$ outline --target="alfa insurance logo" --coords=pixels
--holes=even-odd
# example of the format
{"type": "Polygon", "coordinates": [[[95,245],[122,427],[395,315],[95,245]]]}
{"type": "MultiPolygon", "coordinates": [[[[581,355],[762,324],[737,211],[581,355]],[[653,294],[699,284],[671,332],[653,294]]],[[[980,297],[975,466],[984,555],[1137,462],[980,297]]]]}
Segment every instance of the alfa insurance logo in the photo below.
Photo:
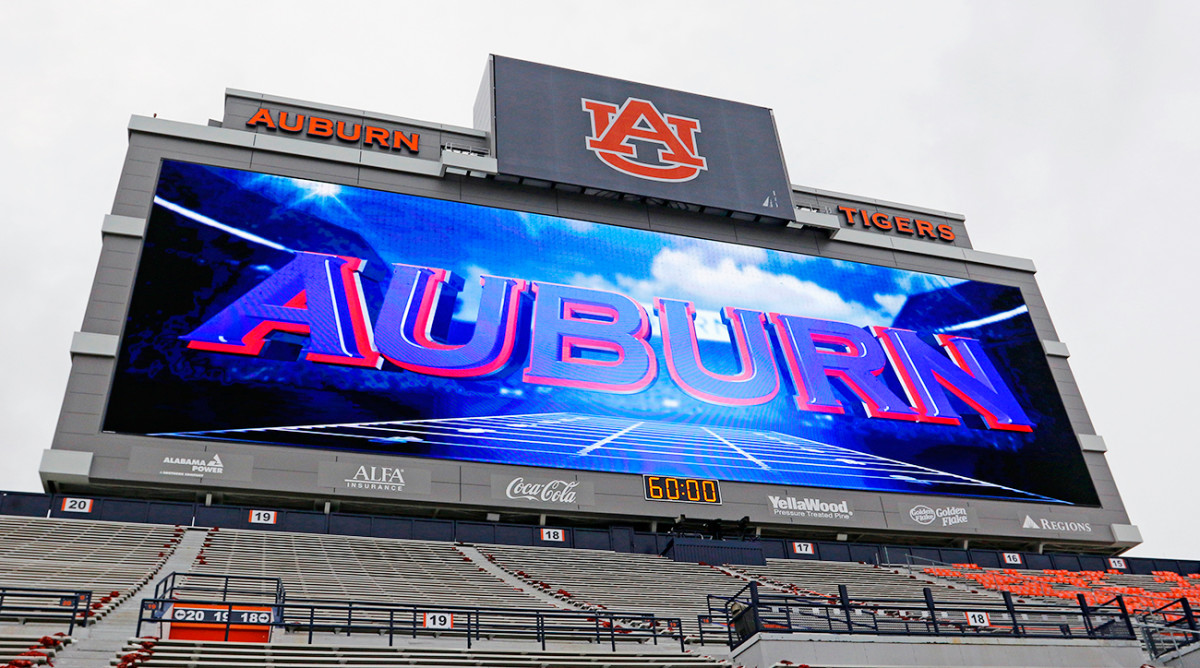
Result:
{"type": "Polygon", "coordinates": [[[586,145],[603,163],[616,170],[633,177],[660,182],[684,182],[696,178],[701,171],[707,170],[707,159],[699,155],[696,146],[696,136],[700,131],[699,120],[660,112],[651,101],[631,97],[620,105],[582,98],[582,107],[590,116],[592,133],[586,140],[586,145]],[[647,142],[660,145],[655,156],[639,155],[639,146],[632,141],[639,140],[644,148],[647,142]]]}

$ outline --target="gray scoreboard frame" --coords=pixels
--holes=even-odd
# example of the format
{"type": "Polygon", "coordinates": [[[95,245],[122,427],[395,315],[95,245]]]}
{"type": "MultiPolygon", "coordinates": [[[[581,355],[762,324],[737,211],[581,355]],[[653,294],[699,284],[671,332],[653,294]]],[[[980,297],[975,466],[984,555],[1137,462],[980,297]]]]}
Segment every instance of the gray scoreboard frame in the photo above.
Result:
{"type": "Polygon", "coordinates": [[[1001,546],[1032,546],[1113,551],[1139,544],[1141,535],[1129,520],[1107,464],[1103,439],[1096,435],[1036,282],[1031,261],[972,250],[961,215],[793,185],[797,221],[781,228],[627,200],[608,199],[496,179],[487,132],[242,91],[226,90],[224,120],[203,126],[135,115],[129,125],[129,146],[112,209],[102,222],[102,248],[83,323],[71,346],[72,368],[51,449],[44,451],[40,472],[46,491],[127,495],[270,500],[287,499],[329,509],[342,502],[427,513],[436,508],[474,513],[492,512],[593,521],[668,521],[682,513],[693,519],[740,519],[780,535],[834,536],[886,541],[952,540],[1001,546]],[[1100,508],[730,482],[722,482],[722,506],[645,501],[641,476],[473,463],[157,438],[100,431],[160,164],[164,158],[567,217],[1020,287],[1101,502],[1100,508]],[[247,127],[246,121],[261,107],[420,134],[419,151],[388,151],[360,145],[336,145],[305,136],[247,127]],[[891,214],[913,214],[954,229],[954,241],[902,237],[881,229],[848,225],[837,206],[891,214]],[[573,502],[513,499],[506,493],[510,482],[519,477],[533,483],[575,483],[573,502]],[[846,505],[847,513],[825,513],[826,517],[796,517],[774,513],[768,494],[846,505]],[[403,484],[349,484],[359,466],[402,468],[403,484]],[[923,505],[968,518],[950,527],[917,523],[909,511],[923,505]],[[187,464],[165,462],[197,459],[199,475],[187,464]]]}

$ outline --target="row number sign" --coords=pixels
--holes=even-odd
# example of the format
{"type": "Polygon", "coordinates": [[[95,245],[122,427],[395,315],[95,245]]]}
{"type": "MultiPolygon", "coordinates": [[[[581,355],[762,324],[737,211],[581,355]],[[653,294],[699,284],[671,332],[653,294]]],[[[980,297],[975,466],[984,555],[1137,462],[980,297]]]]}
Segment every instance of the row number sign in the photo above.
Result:
{"type": "Polygon", "coordinates": [[[806,555],[815,555],[815,547],[813,543],[809,542],[792,542],[792,549],[795,554],[806,555]]]}
{"type": "Polygon", "coordinates": [[[94,500],[89,498],[64,498],[62,504],[62,512],[91,513],[93,508],[94,500]]]}
{"type": "Polygon", "coordinates": [[[545,542],[565,542],[565,532],[561,529],[556,529],[542,528],[540,531],[541,540],[545,542]]]}
{"type": "Polygon", "coordinates": [[[425,612],[423,623],[424,628],[435,629],[449,629],[453,628],[453,614],[442,612],[425,612]]]}
{"type": "Polygon", "coordinates": [[[1003,560],[1006,565],[1021,565],[1023,562],[1021,553],[1015,553],[1005,552],[1003,555],[1003,560]]]}
{"type": "Polygon", "coordinates": [[[249,522],[255,524],[268,524],[273,525],[277,523],[277,511],[259,510],[251,510],[249,516],[249,522]]]}
{"type": "Polygon", "coordinates": [[[1117,570],[1124,570],[1127,568],[1126,561],[1122,558],[1114,558],[1108,558],[1109,568],[1117,570]]]}
{"type": "Polygon", "coordinates": [[[968,625],[972,627],[991,627],[990,618],[988,612],[967,612],[966,615],[968,625]]]}

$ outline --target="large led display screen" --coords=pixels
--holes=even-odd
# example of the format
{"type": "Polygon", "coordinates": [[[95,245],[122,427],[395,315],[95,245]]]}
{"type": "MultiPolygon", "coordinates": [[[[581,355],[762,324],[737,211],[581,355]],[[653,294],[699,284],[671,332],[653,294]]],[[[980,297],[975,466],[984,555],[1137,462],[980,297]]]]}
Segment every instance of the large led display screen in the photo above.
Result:
{"type": "Polygon", "coordinates": [[[104,430],[157,437],[383,453],[437,459],[804,486],[1096,505],[1096,496],[1019,288],[555,217],[173,161],[163,161],[104,421],[104,430]]]}

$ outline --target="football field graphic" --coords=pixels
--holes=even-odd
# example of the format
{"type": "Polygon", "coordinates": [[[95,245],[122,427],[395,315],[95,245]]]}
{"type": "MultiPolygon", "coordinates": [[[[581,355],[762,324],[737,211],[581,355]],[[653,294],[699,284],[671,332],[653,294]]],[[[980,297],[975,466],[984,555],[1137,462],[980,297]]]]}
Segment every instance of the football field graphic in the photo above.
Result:
{"type": "Polygon", "coordinates": [[[982,481],[779,433],[557,413],[533,415],[487,416],[449,419],[282,427],[155,435],[246,442],[286,442],[299,445],[373,451],[471,461],[612,472],[647,473],[681,470],[709,478],[832,488],[960,495],[1001,499],[1055,502],[1058,500],[982,481]]]}

